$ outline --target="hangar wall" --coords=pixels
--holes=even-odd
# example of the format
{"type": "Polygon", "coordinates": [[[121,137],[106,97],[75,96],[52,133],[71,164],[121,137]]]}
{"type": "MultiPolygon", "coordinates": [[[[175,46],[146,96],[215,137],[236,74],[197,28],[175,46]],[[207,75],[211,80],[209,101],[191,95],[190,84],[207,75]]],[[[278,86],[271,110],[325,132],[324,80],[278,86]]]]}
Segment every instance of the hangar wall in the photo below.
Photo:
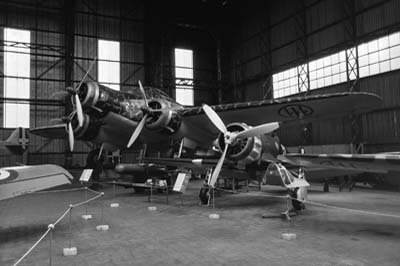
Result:
{"type": "MultiPolygon", "coordinates": [[[[174,96],[175,79],[173,51],[175,47],[194,49],[195,94],[196,104],[215,99],[216,78],[215,61],[216,50],[209,33],[190,27],[170,22],[168,15],[162,8],[157,9],[150,3],[140,0],[131,1],[119,0],[112,1],[90,0],[86,1],[66,0],[14,0],[10,1],[0,0],[0,46],[3,53],[8,44],[3,41],[3,31],[6,27],[30,30],[31,42],[27,45],[30,49],[30,100],[30,128],[48,125],[50,120],[71,113],[71,104],[51,95],[55,92],[62,91],[68,86],[79,83],[92,62],[97,56],[97,39],[120,41],[120,76],[121,90],[128,90],[137,85],[137,80],[142,80],[145,85],[155,86],[174,96]]],[[[69,151],[68,144],[65,140],[54,140],[50,142],[42,138],[30,135],[30,144],[28,152],[24,158],[20,156],[0,156],[0,166],[8,166],[23,162],[31,164],[54,163],[70,167],[84,167],[88,151],[93,148],[89,143],[77,141],[72,155],[69,151]]],[[[3,128],[3,101],[11,101],[3,97],[4,71],[3,54],[0,52],[0,96],[2,100],[0,104],[0,139],[6,139],[13,130],[12,128],[3,128]]],[[[97,80],[97,63],[88,75],[89,80],[97,80]]],[[[135,155],[125,157],[131,161],[135,155]]]]}
{"type": "MultiPolygon", "coordinates": [[[[224,96],[230,92],[237,97],[229,100],[254,100],[272,97],[272,75],[279,72],[348,48],[353,46],[400,30],[400,0],[372,0],[368,1],[354,0],[304,0],[300,1],[284,0],[279,2],[263,1],[253,1],[241,10],[238,14],[238,20],[232,27],[232,31],[236,30],[238,34],[224,36],[224,43],[230,43],[232,47],[226,50],[231,56],[224,63],[223,80],[232,86],[226,86],[224,96]]],[[[383,98],[383,106],[371,113],[362,115],[358,124],[354,124],[354,119],[347,117],[308,124],[294,125],[280,129],[281,141],[287,146],[304,145],[306,137],[303,130],[306,125],[311,130],[311,134],[308,138],[310,143],[315,145],[326,144],[350,143],[354,141],[355,129],[361,134],[357,142],[364,143],[364,152],[373,152],[399,150],[399,128],[397,120],[400,108],[400,98],[398,86],[400,79],[400,71],[397,70],[360,79],[353,89],[376,93],[383,98]]],[[[352,82],[348,82],[310,91],[314,94],[349,90],[353,86],[352,82]]]]}

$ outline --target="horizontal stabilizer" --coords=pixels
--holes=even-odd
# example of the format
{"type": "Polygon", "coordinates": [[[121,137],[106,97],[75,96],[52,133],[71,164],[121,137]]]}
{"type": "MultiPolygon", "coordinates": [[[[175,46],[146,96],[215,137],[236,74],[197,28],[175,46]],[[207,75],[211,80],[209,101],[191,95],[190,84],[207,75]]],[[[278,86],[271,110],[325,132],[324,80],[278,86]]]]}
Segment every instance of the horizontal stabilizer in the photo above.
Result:
{"type": "Polygon", "coordinates": [[[284,186],[288,188],[289,188],[306,187],[311,185],[304,179],[294,178],[291,182],[290,184],[286,185],[284,186]]]}

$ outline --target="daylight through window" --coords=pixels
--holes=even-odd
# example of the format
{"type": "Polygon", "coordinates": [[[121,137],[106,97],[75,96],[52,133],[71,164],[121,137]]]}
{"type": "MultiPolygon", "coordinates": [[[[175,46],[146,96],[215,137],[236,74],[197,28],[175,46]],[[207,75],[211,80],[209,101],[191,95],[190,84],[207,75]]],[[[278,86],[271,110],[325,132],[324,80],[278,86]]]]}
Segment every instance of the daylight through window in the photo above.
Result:
{"type": "MultiPolygon", "coordinates": [[[[400,31],[365,43],[357,45],[359,73],[360,78],[366,77],[377,74],[400,69],[400,31]]],[[[351,81],[356,77],[354,71],[346,68],[346,51],[350,54],[355,53],[351,47],[349,50],[344,50],[334,54],[326,56],[322,58],[308,62],[308,69],[310,85],[311,90],[329,86],[347,81],[347,71],[349,71],[349,77],[351,81]]],[[[302,66],[298,66],[275,74],[273,74],[273,87],[274,97],[277,98],[299,93],[299,80],[305,80],[303,76],[298,78],[299,68],[302,66]]],[[[355,57],[349,57],[349,66],[356,66],[355,57]]]]}
{"type": "Polygon", "coordinates": [[[98,40],[98,79],[100,83],[115,90],[120,90],[120,45],[118,41],[114,41],[98,40]]]}
{"type": "Polygon", "coordinates": [[[193,51],[186,49],[181,49],[175,48],[175,67],[176,97],[176,101],[181,104],[191,106],[194,104],[193,85],[193,51]]]}
{"type": "MultiPolygon", "coordinates": [[[[30,42],[30,32],[26,30],[21,30],[9,28],[4,28],[4,39],[5,43],[4,52],[4,98],[25,99],[30,99],[30,50],[29,46],[30,42]]],[[[4,105],[4,113],[3,126],[7,128],[24,127],[29,129],[29,123],[30,107],[29,103],[6,102],[4,105]]]]}

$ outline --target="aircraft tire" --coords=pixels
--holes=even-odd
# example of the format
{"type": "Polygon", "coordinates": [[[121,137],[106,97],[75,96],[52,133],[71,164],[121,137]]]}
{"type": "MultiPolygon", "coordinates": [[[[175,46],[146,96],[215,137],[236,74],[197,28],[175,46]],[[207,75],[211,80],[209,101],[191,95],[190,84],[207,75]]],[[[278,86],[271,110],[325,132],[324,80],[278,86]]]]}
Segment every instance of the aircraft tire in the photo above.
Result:
{"type": "Polygon", "coordinates": [[[199,196],[200,200],[202,204],[208,204],[209,196],[209,188],[207,187],[203,187],[200,189],[199,196]]]}
{"type": "Polygon", "coordinates": [[[137,193],[143,193],[145,191],[145,187],[140,187],[134,186],[133,188],[136,194],[137,193]]]}
{"type": "MultiPolygon", "coordinates": [[[[305,205],[304,203],[294,199],[292,199],[292,204],[293,208],[297,211],[301,211],[305,209],[305,205]]],[[[290,197],[295,198],[297,198],[297,192],[299,189],[300,188],[296,188],[290,193],[290,197]]]]}

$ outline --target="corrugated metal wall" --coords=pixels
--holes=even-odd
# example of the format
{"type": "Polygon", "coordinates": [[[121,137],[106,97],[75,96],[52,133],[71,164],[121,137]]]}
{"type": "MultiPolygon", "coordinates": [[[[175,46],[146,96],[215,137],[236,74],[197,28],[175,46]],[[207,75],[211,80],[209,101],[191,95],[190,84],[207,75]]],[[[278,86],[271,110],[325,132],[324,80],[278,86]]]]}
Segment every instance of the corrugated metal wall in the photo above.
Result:
{"type": "MultiPolygon", "coordinates": [[[[306,0],[302,1],[284,0],[277,2],[253,1],[247,4],[237,21],[235,27],[237,33],[231,37],[226,37],[224,41],[233,44],[228,51],[231,55],[224,65],[224,79],[229,83],[234,84],[224,90],[224,95],[240,95],[234,98],[228,96],[224,99],[229,101],[240,100],[257,100],[265,97],[272,84],[271,74],[299,65],[304,62],[337,52],[351,46],[355,41],[360,43],[400,30],[400,0],[394,0],[306,0]],[[265,67],[265,58],[269,67],[265,67]],[[269,43],[264,42],[269,38],[269,43]]],[[[399,87],[400,71],[391,72],[360,79],[359,84],[359,90],[376,93],[383,98],[383,105],[375,112],[361,116],[361,141],[365,143],[365,152],[373,152],[387,150],[393,150],[393,145],[400,142],[398,134],[398,113],[400,109],[400,96],[399,87]]],[[[319,145],[325,144],[348,143],[352,142],[352,123],[349,117],[341,118],[312,123],[312,144],[319,145]]],[[[280,129],[281,141],[287,145],[301,145],[304,141],[302,130],[305,124],[287,126],[280,129]]],[[[313,91],[314,94],[343,91],[347,91],[351,85],[344,83],[313,91]]]]}

